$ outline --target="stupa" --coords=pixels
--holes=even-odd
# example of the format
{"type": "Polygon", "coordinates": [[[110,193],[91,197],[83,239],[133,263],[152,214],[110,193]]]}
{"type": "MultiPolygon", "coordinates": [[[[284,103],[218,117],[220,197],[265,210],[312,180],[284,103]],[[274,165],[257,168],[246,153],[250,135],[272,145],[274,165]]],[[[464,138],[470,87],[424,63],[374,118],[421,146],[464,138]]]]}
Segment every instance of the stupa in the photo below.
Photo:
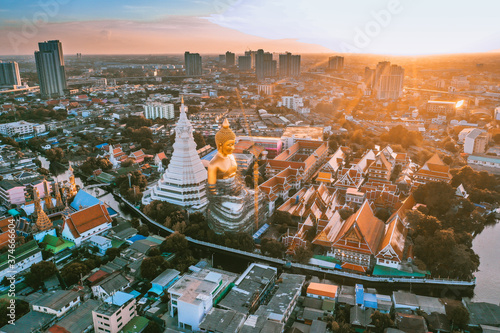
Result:
{"type": "Polygon", "coordinates": [[[173,146],[173,153],[168,167],[156,185],[146,192],[141,202],[146,205],[155,200],[166,201],[183,207],[191,212],[204,211],[208,203],[206,188],[207,174],[205,169],[197,152],[193,134],[193,128],[186,114],[186,109],[182,98],[182,104],[180,108],[180,116],[175,128],[175,142],[173,146]]]}

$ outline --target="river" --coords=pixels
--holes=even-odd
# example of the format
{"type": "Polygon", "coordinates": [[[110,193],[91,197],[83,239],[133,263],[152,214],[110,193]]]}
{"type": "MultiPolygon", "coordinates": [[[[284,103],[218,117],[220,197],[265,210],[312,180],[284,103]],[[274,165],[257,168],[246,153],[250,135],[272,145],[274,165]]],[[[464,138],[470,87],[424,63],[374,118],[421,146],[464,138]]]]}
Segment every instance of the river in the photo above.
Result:
{"type": "Polygon", "coordinates": [[[482,233],[477,236],[473,242],[473,248],[480,258],[480,262],[479,271],[475,273],[477,283],[474,291],[475,295],[473,300],[479,302],[487,302],[496,304],[500,304],[500,248],[498,241],[500,238],[500,222],[495,225],[485,228],[482,233]]]}

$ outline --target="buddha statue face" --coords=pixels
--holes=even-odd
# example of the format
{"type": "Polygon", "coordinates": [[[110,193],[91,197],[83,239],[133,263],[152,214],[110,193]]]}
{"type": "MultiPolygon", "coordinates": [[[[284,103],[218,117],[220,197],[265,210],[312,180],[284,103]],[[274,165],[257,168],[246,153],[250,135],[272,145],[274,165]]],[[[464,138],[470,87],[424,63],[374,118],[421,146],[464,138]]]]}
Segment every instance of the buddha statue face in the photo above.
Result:
{"type": "Polygon", "coordinates": [[[227,119],[225,119],[222,126],[221,130],[216,134],[215,139],[219,153],[224,156],[231,155],[234,150],[235,140],[236,136],[233,131],[229,127],[229,123],[227,119]]]}
{"type": "Polygon", "coordinates": [[[234,150],[235,140],[228,140],[223,143],[220,143],[218,149],[219,153],[220,153],[224,156],[226,156],[232,154],[234,150]]]}

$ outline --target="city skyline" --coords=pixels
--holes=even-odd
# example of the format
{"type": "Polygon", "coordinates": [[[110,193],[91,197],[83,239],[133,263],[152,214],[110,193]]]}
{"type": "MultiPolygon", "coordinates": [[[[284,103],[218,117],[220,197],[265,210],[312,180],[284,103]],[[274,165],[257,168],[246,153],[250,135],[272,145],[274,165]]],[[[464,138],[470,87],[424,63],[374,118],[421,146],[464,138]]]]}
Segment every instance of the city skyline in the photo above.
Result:
{"type": "Polygon", "coordinates": [[[311,53],[354,53],[392,55],[417,55],[500,51],[499,28],[495,23],[494,13],[500,9],[500,4],[484,0],[474,6],[446,1],[432,3],[427,0],[414,3],[402,0],[373,1],[354,4],[316,0],[310,2],[294,1],[285,3],[281,1],[186,1],[181,3],[174,1],[150,1],[137,7],[131,1],[98,3],[93,1],[82,3],[65,0],[50,0],[46,2],[27,1],[22,7],[14,1],[6,1],[0,10],[0,44],[4,45],[0,51],[1,55],[18,55],[31,54],[39,40],[59,39],[64,44],[68,54],[80,52],[87,54],[148,54],[181,53],[188,50],[205,54],[218,54],[226,49],[234,52],[262,48],[274,52],[311,53]]]}

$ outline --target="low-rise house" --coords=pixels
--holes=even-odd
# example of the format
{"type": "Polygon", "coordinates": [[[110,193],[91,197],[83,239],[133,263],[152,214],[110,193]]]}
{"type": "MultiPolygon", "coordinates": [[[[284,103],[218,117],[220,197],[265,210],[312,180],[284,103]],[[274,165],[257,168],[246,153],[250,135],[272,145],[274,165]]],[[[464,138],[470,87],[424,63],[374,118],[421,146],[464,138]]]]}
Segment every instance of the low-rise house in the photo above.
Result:
{"type": "Polygon", "coordinates": [[[32,303],[32,307],[33,311],[51,314],[56,315],[58,318],[64,315],[73,308],[79,305],[81,301],[81,297],[79,292],[74,290],[54,290],[46,293],[36,301],[32,303]]]}
{"type": "Polygon", "coordinates": [[[115,294],[116,292],[124,290],[130,286],[130,282],[124,275],[119,272],[116,272],[111,274],[102,280],[93,285],[92,286],[92,292],[94,296],[98,298],[102,298],[109,297],[115,294]]]}
{"type": "Polygon", "coordinates": [[[0,255],[0,282],[7,276],[11,276],[14,274],[18,274],[30,268],[34,264],[38,263],[42,261],[42,251],[35,240],[32,240],[15,248],[13,256],[15,257],[15,261],[13,269],[11,268],[11,264],[9,261],[9,253],[6,252],[0,255]]]}
{"type": "Polygon", "coordinates": [[[98,235],[94,235],[90,237],[89,241],[90,245],[96,247],[98,250],[99,254],[104,255],[108,249],[112,247],[112,243],[111,239],[98,235]]]}

